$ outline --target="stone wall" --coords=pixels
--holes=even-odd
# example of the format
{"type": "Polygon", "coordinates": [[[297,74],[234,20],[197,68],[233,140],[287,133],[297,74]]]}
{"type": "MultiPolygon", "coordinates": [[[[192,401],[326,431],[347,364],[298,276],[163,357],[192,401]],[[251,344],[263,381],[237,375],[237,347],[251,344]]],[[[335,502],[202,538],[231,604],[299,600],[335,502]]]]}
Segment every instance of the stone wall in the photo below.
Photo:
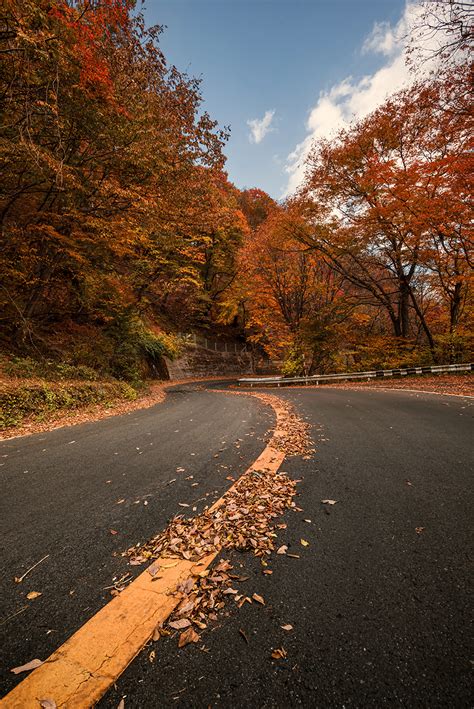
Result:
{"type": "Polygon", "coordinates": [[[171,380],[197,376],[211,376],[252,374],[254,371],[252,363],[252,358],[249,352],[243,351],[238,352],[232,351],[218,351],[209,349],[199,346],[187,346],[180,357],[174,361],[166,360],[169,376],[171,380]]]}

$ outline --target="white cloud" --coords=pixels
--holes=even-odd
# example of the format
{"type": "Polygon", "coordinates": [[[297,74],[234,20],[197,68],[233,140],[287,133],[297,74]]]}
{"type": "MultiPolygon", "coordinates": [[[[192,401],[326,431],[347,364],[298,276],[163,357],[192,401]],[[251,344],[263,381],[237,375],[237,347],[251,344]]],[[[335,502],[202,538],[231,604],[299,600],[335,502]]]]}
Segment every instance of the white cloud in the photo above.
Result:
{"type": "Polygon", "coordinates": [[[264,138],[272,130],[272,122],[275,114],[275,110],[267,110],[262,119],[256,119],[248,120],[247,124],[250,128],[249,141],[257,144],[261,142],[264,138]]]}
{"type": "MultiPolygon", "coordinates": [[[[355,79],[350,76],[332,87],[329,91],[321,92],[316,105],[311,109],[306,123],[307,135],[288,156],[285,170],[289,176],[287,186],[283,198],[294,193],[303,180],[305,171],[305,161],[315,140],[329,137],[348,125],[351,121],[361,119],[373,111],[391,94],[412,82],[415,77],[408,69],[405,59],[410,30],[420,13],[422,7],[411,0],[407,0],[403,15],[394,28],[388,22],[376,23],[372,31],[365,41],[362,48],[363,53],[376,52],[386,57],[385,63],[375,72],[360,79],[355,79]]],[[[425,71],[431,70],[434,64],[427,62],[424,66],[425,71]]]]}
{"type": "Polygon", "coordinates": [[[400,41],[403,38],[398,34],[402,28],[400,23],[394,28],[387,22],[376,22],[370,34],[366,39],[362,47],[362,53],[367,54],[372,52],[379,53],[388,56],[397,51],[400,41]]]}

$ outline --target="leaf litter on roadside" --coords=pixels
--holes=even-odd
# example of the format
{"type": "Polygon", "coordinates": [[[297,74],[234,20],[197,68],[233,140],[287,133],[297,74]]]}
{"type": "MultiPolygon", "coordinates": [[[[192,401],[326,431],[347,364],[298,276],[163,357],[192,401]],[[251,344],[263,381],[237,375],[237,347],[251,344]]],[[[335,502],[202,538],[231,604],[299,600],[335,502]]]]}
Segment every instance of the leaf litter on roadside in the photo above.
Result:
{"type": "MultiPolygon", "coordinates": [[[[192,577],[180,584],[174,593],[179,601],[166,624],[170,630],[180,631],[178,647],[199,642],[200,637],[196,630],[206,630],[210,621],[216,621],[219,613],[229,602],[240,608],[246,603],[266,606],[262,595],[238,588],[238,583],[246,580],[233,572],[233,566],[227,559],[220,559],[211,569],[201,570],[198,563],[208,555],[225,549],[251,552],[261,560],[263,567],[267,566],[267,560],[276,549],[277,528],[286,528],[286,524],[276,524],[275,520],[288,509],[298,510],[293,499],[296,494],[296,483],[284,472],[278,472],[262,467],[262,469],[251,468],[239,478],[218,503],[195,517],[186,517],[184,513],[175,516],[166,530],[147,542],[130,548],[124,554],[135,564],[159,558],[159,566],[164,569],[178,564],[181,558],[196,563],[191,569],[192,577]],[[171,564],[163,563],[170,558],[171,564]]],[[[280,407],[277,426],[269,445],[290,455],[306,455],[312,452],[308,431],[310,426],[298,418],[291,405],[271,395],[259,394],[262,399],[276,398],[280,407]]],[[[288,546],[279,547],[277,553],[286,553],[288,546]]],[[[155,631],[154,637],[160,634],[155,631]]]]}

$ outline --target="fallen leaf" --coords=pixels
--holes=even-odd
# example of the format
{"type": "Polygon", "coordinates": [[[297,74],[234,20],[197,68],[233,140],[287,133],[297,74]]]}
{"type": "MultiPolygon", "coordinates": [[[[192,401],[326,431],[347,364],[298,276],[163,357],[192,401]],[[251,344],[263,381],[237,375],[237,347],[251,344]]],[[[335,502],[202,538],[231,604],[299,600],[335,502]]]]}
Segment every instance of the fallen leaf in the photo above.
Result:
{"type": "Polygon", "coordinates": [[[246,643],[246,644],[250,644],[249,643],[247,636],[243,630],[241,629],[239,629],[239,632],[242,637],[246,643]]]}
{"type": "Polygon", "coordinates": [[[176,630],[181,630],[187,628],[191,626],[191,622],[188,618],[184,618],[174,621],[172,621],[168,623],[169,627],[170,627],[176,630]]]}
{"type": "Polygon", "coordinates": [[[190,506],[189,504],[185,503],[178,503],[178,505],[182,507],[186,507],[186,508],[190,506]]]}
{"type": "Polygon", "coordinates": [[[161,567],[157,560],[155,562],[150,565],[147,569],[147,571],[153,578],[158,573],[161,567]]]}
{"type": "Polygon", "coordinates": [[[268,569],[264,569],[262,573],[265,575],[272,575],[273,573],[273,571],[268,569]]]}
{"type": "Polygon", "coordinates": [[[155,649],[154,651],[153,649],[150,653],[148,658],[150,663],[153,663],[155,659],[156,655],[155,649]]]}
{"type": "Polygon", "coordinates": [[[291,631],[293,628],[294,627],[290,624],[285,624],[287,625],[283,625],[280,627],[286,631],[291,631]]]}
{"type": "Polygon", "coordinates": [[[115,504],[121,504],[125,502],[125,499],[121,499],[115,504]]]}
{"type": "Polygon", "coordinates": [[[322,504],[335,505],[338,501],[330,499],[324,499],[320,501],[322,504]]]}
{"type": "Polygon", "coordinates": [[[122,698],[118,706],[117,705],[117,709],[125,709],[125,703],[123,698],[122,698]]]}
{"type": "Polygon", "coordinates": [[[119,533],[115,530],[111,529],[109,530],[110,532],[110,534],[115,535],[119,533]]]}
{"type": "Polygon", "coordinates": [[[172,568],[178,565],[179,561],[175,561],[175,562],[168,564],[161,565],[163,569],[167,569],[172,568]]]}
{"type": "Polygon", "coordinates": [[[426,529],[423,527],[416,527],[416,529],[415,530],[418,535],[422,534],[422,532],[426,529]]]}
{"type": "Polygon", "coordinates": [[[406,485],[408,486],[412,486],[412,484],[408,479],[406,480],[405,481],[406,485]]]}
{"type": "Polygon", "coordinates": [[[196,643],[200,641],[200,637],[195,631],[192,627],[189,628],[180,635],[178,643],[178,648],[181,648],[185,646],[190,643],[196,643]]]}
{"type": "Polygon", "coordinates": [[[281,546],[280,546],[276,553],[281,555],[287,553],[288,546],[287,545],[283,545],[281,546]]]}
{"type": "Polygon", "coordinates": [[[309,542],[303,539],[300,539],[300,541],[301,545],[305,547],[309,546],[309,542]]]}
{"type": "Polygon", "coordinates": [[[161,630],[160,626],[156,626],[152,636],[152,640],[155,642],[159,640],[161,636],[161,630]]]}
{"type": "Polygon", "coordinates": [[[42,661],[38,659],[34,659],[29,662],[23,665],[14,668],[9,671],[13,672],[15,674],[19,674],[19,673],[32,670],[38,667],[43,664],[43,661],[42,661]]]}
{"type": "Polygon", "coordinates": [[[311,519],[304,519],[305,522],[310,523],[311,523],[311,519]]]}
{"type": "Polygon", "coordinates": [[[28,593],[26,597],[28,600],[32,600],[41,596],[43,594],[40,592],[32,591],[28,593]]]}
{"type": "Polygon", "coordinates": [[[255,593],[252,596],[253,600],[254,600],[260,604],[262,605],[266,605],[265,604],[264,598],[259,595],[255,593]]]}
{"type": "Polygon", "coordinates": [[[282,647],[283,648],[278,648],[272,651],[271,657],[274,659],[284,659],[287,657],[287,653],[285,649],[282,647]]]}
{"type": "Polygon", "coordinates": [[[43,698],[38,700],[40,704],[40,706],[44,709],[57,709],[57,706],[56,702],[52,699],[47,698],[43,698]]]}

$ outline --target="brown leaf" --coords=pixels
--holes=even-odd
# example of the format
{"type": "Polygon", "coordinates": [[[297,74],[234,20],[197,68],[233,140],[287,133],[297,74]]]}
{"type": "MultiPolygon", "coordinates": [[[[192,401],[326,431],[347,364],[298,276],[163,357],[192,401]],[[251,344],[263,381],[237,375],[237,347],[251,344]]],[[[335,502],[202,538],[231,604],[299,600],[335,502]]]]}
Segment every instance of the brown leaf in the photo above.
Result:
{"type": "Polygon", "coordinates": [[[152,640],[155,642],[159,640],[161,636],[161,629],[159,625],[157,625],[154,631],[152,636],[152,640]]]}
{"type": "Polygon", "coordinates": [[[44,709],[57,709],[57,705],[55,701],[52,699],[48,698],[38,699],[40,706],[44,709]]]}
{"type": "Polygon", "coordinates": [[[271,657],[274,659],[285,659],[287,656],[287,651],[282,647],[283,648],[278,648],[272,651],[271,657]]]}
{"type": "Polygon", "coordinates": [[[252,596],[253,600],[254,600],[260,604],[262,605],[266,605],[265,604],[264,598],[259,595],[255,593],[252,596]]]}
{"type": "Polygon", "coordinates": [[[159,571],[161,567],[157,560],[147,568],[147,572],[153,577],[157,576],[156,575],[159,571]]]}
{"type": "Polygon", "coordinates": [[[42,661],[38,659],[34,659],[29,662],[25,664],[11,669],[10,671],[15,674],[19,674],[19,673],[32,670],[38,667],[43,664],[43,661],[42,661]]]}
{"type": "Polygon", "coordinates": [[[196,643],[200,641],[200,636],[196,633],[192,627],[189,628],[180,635],[178,643],[178,647],[181,648],[185,646],[190,643],[196,643]]]}
{"type": "Polygon", "coordinates": [[[281,555],[287,553],[288,546],[287,545],[283,545],[281,546],[280,546],[276,553],[281,555]]]}
{"type": "Polygon", "coordinates": [[[286,631],[291,631],[293,628],[294,627],[290,624],[285,624],[287,625],[283,625],[280,627],[286,631]]]}
{"type": "Polygon", "coordinates": [[[424,527],[416,527],[416,529],[415,530],[418,535],[422,534],[425,529],[424,527]]]}
{"type": "Polygon", "coordinates": [[[125,703],[123,698],[122,698],[117,707],[117,709],[125,709],[125,703]]]}
{"type": "Polygon", "coordinates": [[[115,530],[111,529],[109,530],[110,532],[110,534],[115,535],[119,533],[115,530]]]}
{"type": "Polygon", "coordinates": [[[249,641],[246,634],[245,633],[242,629],[239,629],[239,632],[241,636],[242,636],[246,643],[247,644],[249,644],[249,641]]]}
{"type": "Polygon", "coordinates": [[[42,594],[41,592],[33,591],[32,591],[28,593],[26,597],[28,600],[32,600],[41,596],[42,594]]]}
{"type": "Polygon", "coordinates": [[[188,627],[191,626],[191,622],[188,618],[184,618],[175,621],[171,621],[168,623],[169,627],[170,627],[176,630],[180,630],[188,627]]]}
{"type": "Polygon", "coordinates": [[[308,542],[305,540],[304,539],[300,539],[300,541],[301,545],[305,547],[309,546],[309,542],[308,542]]]}
{"type": "Polygon", "coordinates": [[[320,501],[322,504],[335,505],[338,501],[330,499],[324,499],[320,501]]]}

